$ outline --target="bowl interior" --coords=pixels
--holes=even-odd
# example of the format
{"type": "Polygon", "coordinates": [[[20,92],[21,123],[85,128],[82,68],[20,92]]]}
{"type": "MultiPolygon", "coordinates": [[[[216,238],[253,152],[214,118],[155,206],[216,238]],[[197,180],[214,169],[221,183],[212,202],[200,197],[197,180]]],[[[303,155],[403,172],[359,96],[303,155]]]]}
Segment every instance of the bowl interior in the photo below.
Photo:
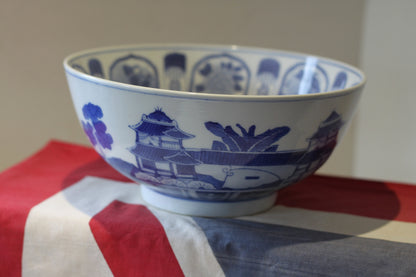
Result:
{"type": "Polygon", "coordinates": [[[124,47],[101,49],[76,54],[67,59],[68,65],[74,69],[89,75],[121,83],[156,88],[203,93],[247,95],[302,95],[340,90],[355,86],[364,80],[362,73],[357,69],[346,64],[328,59],[289,52],[232,47],[174,46],[139,46],[137,47],[124,47]]]}

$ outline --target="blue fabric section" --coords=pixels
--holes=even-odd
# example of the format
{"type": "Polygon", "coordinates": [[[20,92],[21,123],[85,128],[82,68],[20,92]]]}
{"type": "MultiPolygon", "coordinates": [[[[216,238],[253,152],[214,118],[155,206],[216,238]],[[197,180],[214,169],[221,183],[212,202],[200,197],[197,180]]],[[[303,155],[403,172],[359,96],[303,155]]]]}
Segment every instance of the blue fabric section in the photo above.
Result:
{"type": "Polygon", "coordinates": [[[219,263],[227,276],[309,276],[416,276],[416,246],[411,244],[393,242],[381,240],[362,238],[325,232],[315,231],[278,225],[258,223],[234,219],[214,219],[193,217],[204,232],[219,263]]]}

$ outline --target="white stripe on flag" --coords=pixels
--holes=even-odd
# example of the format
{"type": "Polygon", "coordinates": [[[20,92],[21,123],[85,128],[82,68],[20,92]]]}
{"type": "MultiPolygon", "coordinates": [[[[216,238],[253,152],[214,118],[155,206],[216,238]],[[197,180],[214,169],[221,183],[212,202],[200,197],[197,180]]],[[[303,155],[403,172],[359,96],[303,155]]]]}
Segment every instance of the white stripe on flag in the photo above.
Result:
{"type": "Polygon", "coordinates": [[[24,241],[24,245],[22,263],[22,277],[51,276],[113,276],[100,251],[90,230],[89,223],[90,217],[67,202],[63,193],[59,193],[32,208],[26,223],[24,241]]]}
{"type": "Polygon", "coordinates": [[[367,238],[380,239],[397,242],[410,243],[416,244],[416,223],[403,222],[399,221],[379,219],[341,213],[328,212],[281,206],[275,206],[267,212],[251,216],[239,217],[239,219],[264,223],[275,224],[312,230],[321,231],[367,238]]]}
{"type": "Polygon", "coordinates": [[[95,215],[116,199],[125,202],[139,204],[143,203],[140,197],[140,190],[138,185],[129,183],[118,182],[92,177],[88,177],[58,193],[32,208],[26,221],[22,262],[22,276],[113,276],[90,230],[89,221],[95,215]]]}
{"type": "MultiPolygon", "coordinates": [[[[22,263],[22,276],[113,276],[91,232],[89,224],[90,219],[115,200],[131,204],[146,205],[141,197],[140,188],[137,184],[120,182],[94,177],[87,177],[53,196],[32,208],[26,222],[22,263]]],[[[177,259],[185,276],[225,276],[214,255],[204,234],[197,224],[189,217],[169,213],[149,207],[151,211],[158,219],[162,225],[177,259]]]]}

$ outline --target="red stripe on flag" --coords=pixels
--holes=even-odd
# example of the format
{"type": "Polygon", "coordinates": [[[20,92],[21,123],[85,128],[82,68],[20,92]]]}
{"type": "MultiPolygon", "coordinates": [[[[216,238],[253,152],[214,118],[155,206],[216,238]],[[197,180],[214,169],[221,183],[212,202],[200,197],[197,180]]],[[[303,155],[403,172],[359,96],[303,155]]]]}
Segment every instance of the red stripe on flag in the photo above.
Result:
{"type": "Polygon", "coordinates": [[[50,197],[60,191],[65,187],[73,184],[73,181],[86,175],[88,171],[109,177],[113,177],[118,179],[122,179],[119,174],[104,162],[95,151],[91,148],[53,141],[47,145],[41,150],[26,160],[0,174],[0,271],[2,276],[21,276],[21,264],[25,224],[28,215],[32,207],[50,197]],[[76,170],[80,168],[84,170],[76,170]]]}
{"type": "Polygon", "coordinates": [[[385,184],[390,190],[394,192],[399,200],[400,204],[400,209],[395,219],[396,220],[411,222],[416,222],[416,185],[408,185],[396,183],[386,182],[385,184]]]}
{"type": "Polygon", "coordinates": [[[128,204],[118,201],[114,201],[91,219],[90,224],[91,229],[96,241],[114,276],[120,276],[124,277],[129,276],[184,276],[182,272],[162,226],[158,220],[145,206],[128,204]]]}
{"type": "Polygon", "coordinates": [[[383,219],[416,222],[416,204],[414,200],[416,197],[416,187],[407,185],[397,184],[388,184],[383,182],[349,178],[342,178],[317,175],[313,176],[279,191],[276,204],[315,210],[344,213],[383,219]]]}

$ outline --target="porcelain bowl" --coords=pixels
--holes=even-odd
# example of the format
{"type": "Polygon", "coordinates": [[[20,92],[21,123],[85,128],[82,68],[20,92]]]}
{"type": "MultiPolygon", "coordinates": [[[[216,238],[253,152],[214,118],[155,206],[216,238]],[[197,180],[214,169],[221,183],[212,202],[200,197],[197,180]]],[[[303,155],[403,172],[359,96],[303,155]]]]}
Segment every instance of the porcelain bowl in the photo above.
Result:
{"type": "Polygon", "coordinates": [[[229,46],[181,45],[136,45],[93,49],[76,53],[65,58],[64,65],[74,106],[82,127],[97,152],[118,171],[141,185],[142,198],[150,204],[169,211],[190,215],[220,217],[247,215],[266,210],[274,204],[278,190],[299,181],[312,174],[323,165],[339,142],[356,109],[365,80],[364,74],[356,68],[338,61],[305,54],[265,49],[229,46]]]}

